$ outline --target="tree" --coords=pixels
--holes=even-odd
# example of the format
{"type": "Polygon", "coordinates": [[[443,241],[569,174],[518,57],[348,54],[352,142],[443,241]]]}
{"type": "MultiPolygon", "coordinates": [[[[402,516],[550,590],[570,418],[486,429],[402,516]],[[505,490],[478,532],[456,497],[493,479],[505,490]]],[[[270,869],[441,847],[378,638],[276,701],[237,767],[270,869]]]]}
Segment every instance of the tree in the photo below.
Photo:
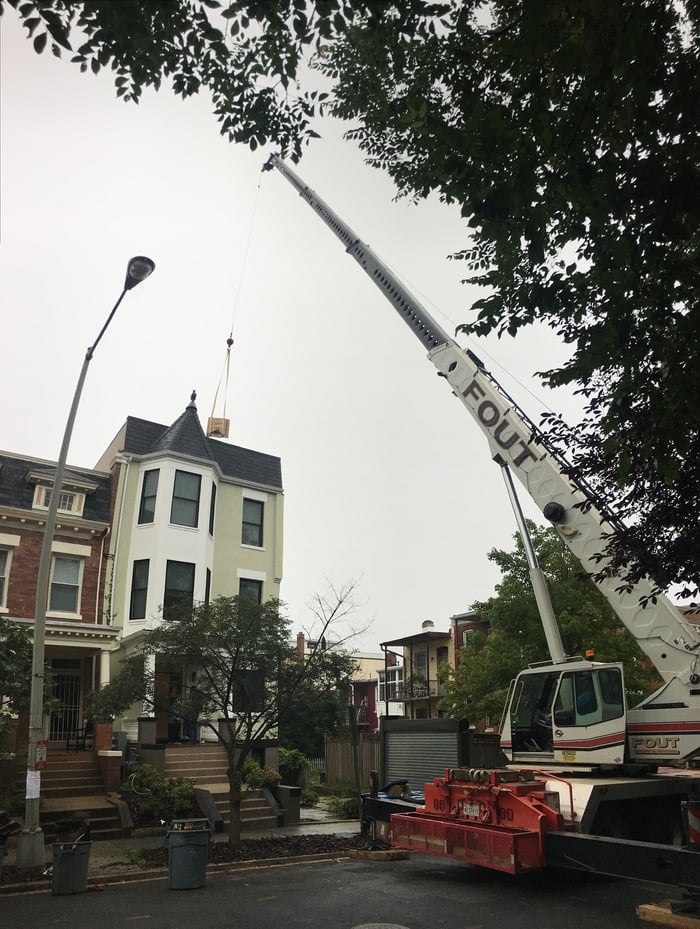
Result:
{"type": "MultiPolygon", "coordinates": [[[[502,576],[493,598],[473,605],[480,618],[489,622],[489,634],[473,633],[460,652],[459,667],[445,670],[447,696],[442,703],[452,716],[474,720],[488,717],[497,724],[504,709],[510,681],[530,663],[548,659],[544,634],[531,585],[522,539],[515,535],[516,547],[510,552],[494,548],[488,556],[501,570],[502,576]]],[[[559,623],[565,648],[569,655],[583,655],[589,649],[594,650],[596,660],[623,662],[629,702],[633,705],[659,685],[655,672],[630,633],[624,628],[594,583],[582,573],[579,563],[551,528],[544,529],[528,523],[538,560],[548,582],[554,611],[559,623]]]]}
{"type": "MultiPolygon", "coordinates": [[[[33,657],[33,649],[31,629],[5,617],[0,616],[0,740],[4,738],[13,723],[13,718],[18,714],[29,710],[33,657]]],[[[57,706],[52,694],[52,680],[49,667],[46,665],[44,676],[44,709],[46,713],[57,706]]]]}
{"type": "Polygon", "coordinates": [[[698,364],[700,206],[693,195],[699,173],[699,8],[688,0],[504,0],[433,3],[420,0],[267,0],[69,3],[64,0],[8,0],[22,18],[37,51],[69,49],[78,34],[74,61],[85,70],[113,69],[118,96],[137,101],[144,87],[158,87],[165,78],[182,97],[207,89],[225,136],[254,148],[271,142],[296,161],[316,130],[315,116],[328,112],[346,121],[369,162],[392,176],[400,194],[421,198],[433,193],[460,206],[469,228],[468,240],[456,244],[455,257],[465,262],[469,281],[484,288],[462,328],[467,333],[515,333],[538,319],[555,329],[572,350],[570,361],[541,375],[552,386],[572,384],[588,401],[584,425],[572,433],[555,420],[548,423],[554,441],[572,457],[572,476],[582,475],[629,525],[608,547],[612,559],[605,571],[627,583],[647,573],[663,588],[675,581],[696,595],[700,566],[700,385],[695,374],[698,364]]]}
{"type": "Polygon", "coordinates": [[[279,743],[288,749],[297,749],[310,758],[323,756],[326,735],[347,731],[348,721],[348,686],[356,665],[351,655],[345,652],[325,651],[318,674],[303,681],[284,708],[279,721],[279,743]]]}
{"type": "MultiPolygon", "coordinates": [[[[273,737],[297,695],[312,680],[320,686],[325,682],[337,684],[343,668],[351,662],[316,645],[300,656],[290,637],[290,622],[278,600],[272,599],[260,604],[253,597],[238,596],[195,605],[191,610],[166,612],[160,625],[146,634],[141,645],[141,659],[154,655],[161,665],[180,670],[189,683],[176,706],[171,703],[169,694],[161,692],[157,681],[144,670],[150,663],[131,658],[107,687],[103,703],[98,692],[96,703],[101,712],[118,706],[131,691],[131,701],[141,699],[155,711],[166,710],[187,724],[197,722],[217,738],[226,751],[231,815],[229,838],[231,845],[240,842],[242,789],[246,765],[256,742],[273,737]]],[[[350,583],[336,590],[337,602],[318,633],[318,642],[328,634],[331,624],[347,617],[356,585],[350,583]]]]}

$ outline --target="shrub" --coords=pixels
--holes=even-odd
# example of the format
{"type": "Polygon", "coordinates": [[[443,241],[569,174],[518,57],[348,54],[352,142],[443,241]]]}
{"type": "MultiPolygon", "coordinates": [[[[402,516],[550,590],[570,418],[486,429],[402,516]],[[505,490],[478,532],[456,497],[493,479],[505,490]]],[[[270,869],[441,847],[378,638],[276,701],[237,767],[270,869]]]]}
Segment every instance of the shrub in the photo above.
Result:
{"type": "Polygon", "coordinates": [[[194,779],[186,778],[165,779],[152,765],[144,764],[119,788],[132,813],[136,825],[150,825],[178,818],[177,814],[187,814],[198,813],[194,792],[194,779]]]}
{"type": "Polygon", "coordinates": [[[340,817],[348,819],[354,819],[359,818],[360,810],[359,798],[355,795],[350,797],[331,796],[326,799],[326,806],[331,812],[340,817]]]}
{"type": "Polygon", "coordinates": [[[283,783],[292,786],[298,785],[300,776],[309,766],[309,760],[299,749],[287,749],[280,746],[279,753],[279,768],[283,783]]]}
{"type": "Polygon", "coordinates": [[[319,795],[313,789],[304,787],[301,791],[300,800],[301,807],[313,807],[317,805],[319,801],[319,795]]]}
{"type": "Polygon", "coordinates": [[[245,764],[243,770],[243,782],[247,788],[253,790],[266,788],[272,790],[280,784],[281,780],[280,774],[272,769],[263,767],[254,760],[250,759],[245,764]]]}

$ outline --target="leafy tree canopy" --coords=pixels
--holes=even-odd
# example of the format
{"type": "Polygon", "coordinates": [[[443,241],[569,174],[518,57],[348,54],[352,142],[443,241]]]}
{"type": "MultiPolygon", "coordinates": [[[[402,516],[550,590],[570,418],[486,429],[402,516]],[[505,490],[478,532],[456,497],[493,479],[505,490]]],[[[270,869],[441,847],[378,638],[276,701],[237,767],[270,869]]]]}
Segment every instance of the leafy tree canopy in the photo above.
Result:
{"type": "MultiPolygon", "coordinates": [[[[31,629],[0,615],[0,738],[9,730],[13,716],[29,710],[33,659],[33,643],[31,629]]],[[[50,668],[46,665],[44,676],[44,711],[48,712],[57,707],[57,702],[52,695],[52,680],[50,668]]]]}
{"type": "MultiPolygon", "coordinates": [[[[471,722],[488,716],[494,724],[500,721],[510,681],[531,662],[542,661],[549,657],[529,575],[526,556],[520,537],[515,535],[516,547],[510,552],[493,548],[488,557],[500,568],[502,576],[493,598],[472,605],[481,618],[489,622],[490,634],[473,633],[461,650],[458,668],[445,670],[447,695],[442,704],[455,718],[469,718],[471,722]]],[[[624,665],[628,700],[633,705],[660,683],[631,634],[624,628],[593,582],[582,574],[580,565],[552,529],[542,529],[529,522],[530,531],[540,566],[548,581],[554,612],[558,619],[566,652],[571,655],[583,655],[589,649],[593,649],[597,661],[621,661],[624,665]]]]}
{"type": "Polygon", "coordinates": [[[351,122],[350,132],[370,161],[393,177],[400,193],[420,198],[433,192],[460,206],[469,227],[468,241],[456,244],[455,257],[464,261],[469,281],[485,288],[462,328],[469,333],[515,333],[537,319],[552,327],[572,349],[569,362],[542,375],[552,386],[571,384],[588,400],[585,425],[572,434],[561,423],[551,422],[553,439],[573,457],[573,474],[584,474],[632,525],[620,542],[611,543],[611,571],[632,580],[647,572],[663,587],[675,581],[694,594],[700,572],[700,383],[697,379],[700,203],[694,195],[700,170],[698,34],[698,6],[685,0],[464,0],[460,3],[374,0],[200,0],[93,2],[7,0],[18,11],[37,50],[69,51],[83,70],[112,69],[119,97],[137,101],[144,87],[158,87],[165,78],[182,97],[207,89],[224,135],[255,148],[270,143],[296,160],[315,133],[316,117],[324,111],[351,122]]]}

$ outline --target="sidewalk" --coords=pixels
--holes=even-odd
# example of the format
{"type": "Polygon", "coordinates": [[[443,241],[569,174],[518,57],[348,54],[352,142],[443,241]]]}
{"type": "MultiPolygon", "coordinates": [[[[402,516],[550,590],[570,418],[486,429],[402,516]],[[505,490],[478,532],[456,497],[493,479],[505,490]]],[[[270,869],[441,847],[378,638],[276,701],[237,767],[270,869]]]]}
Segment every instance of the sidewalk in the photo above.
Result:
{"type": "MultiPolygon", "coordinates": [[[[310,808],[301,810],[301,822],[297,825],[273,828],[257,831],[244,831],[241,836],[242,840],[272,836],[325,834],[330,835],[351,835],[360,832],[359,820],[339,820],[327,811],[310,808]]],[[[103,871],[112,864],[126,863],[128,849],[152,849],[165,847],[167,829],[164,825],[162,832],[155,835],[136,835],[124,838],[98,841],[92,841],[90,852],[90,872],[103,871]]],[[[2,863],[3,868],[14,866],[15,860],[16,836],[7,842],[7,854],[2,863]]],[[[229,837],[225,832],[213,834],[212,839],[214,843],[226,843],[229,837]]],[[[49,842],[46,846],[46,864],[51,864],[53,857],[53,845],[49,842]]]]}

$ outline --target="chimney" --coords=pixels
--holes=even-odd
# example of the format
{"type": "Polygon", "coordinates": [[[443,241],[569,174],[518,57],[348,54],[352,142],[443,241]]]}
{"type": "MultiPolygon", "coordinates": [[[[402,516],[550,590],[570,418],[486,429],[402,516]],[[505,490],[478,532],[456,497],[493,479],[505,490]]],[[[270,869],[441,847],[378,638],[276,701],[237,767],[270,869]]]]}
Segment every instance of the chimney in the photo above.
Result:
{"type": "Polygon", "coordinates": [[[305,636],[303,632],[299,632],[297,635],[297,656],[300,661],[303,661],[305,656],[305,644],[306,646],[305,636]]]}
{"type": "Polygon", "coordinates": [[[431,620],[425,620],[422,624],[422,630],[424,631],[428,631],[434,629],[434,622],[431,620]]]}

